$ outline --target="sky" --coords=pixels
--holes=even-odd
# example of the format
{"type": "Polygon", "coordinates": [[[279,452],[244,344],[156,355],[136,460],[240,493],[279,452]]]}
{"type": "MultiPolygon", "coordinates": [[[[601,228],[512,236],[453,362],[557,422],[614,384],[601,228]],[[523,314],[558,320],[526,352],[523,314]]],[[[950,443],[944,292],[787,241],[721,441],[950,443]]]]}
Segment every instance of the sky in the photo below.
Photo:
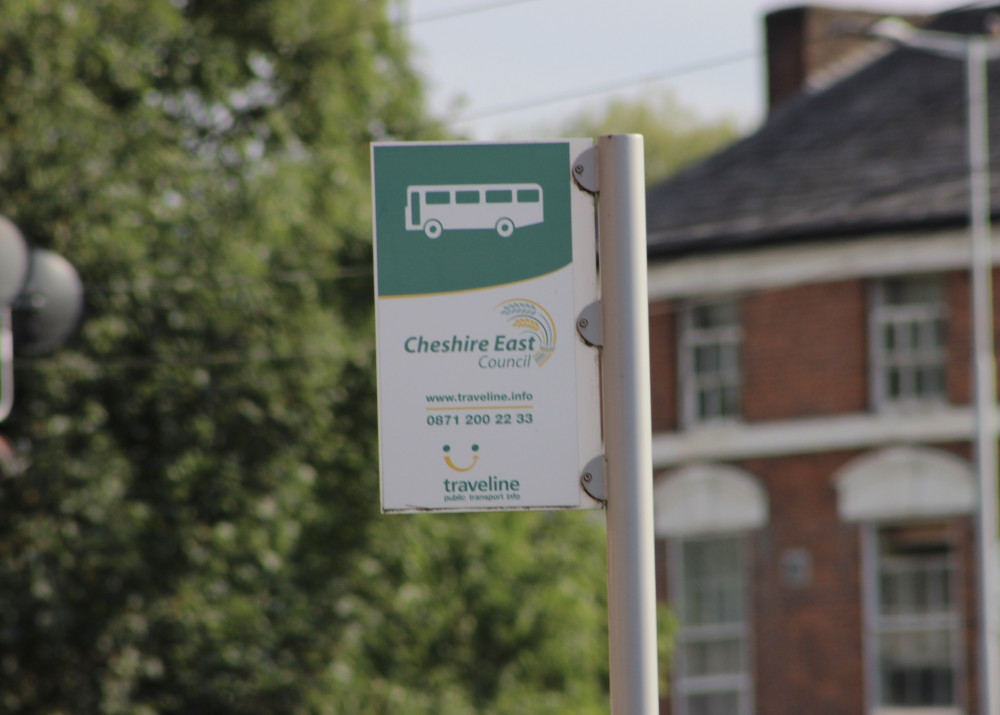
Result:
{"type": "MultiPolygon", "coordinates": [[[[806,3],[753,0],[452,0],[399,0],[399,14],[408,19],[407,25],[416,67],[427,87],[431,109],[454,129],[473,140],[545,139],[569,116],[600,107],[613,98],[636,99],[658,92],[671,92],[680,103],[707,120],[730,118],[746,131],[758,125],[764,111],[763,18],[767,12],[806,3]]],[[[890,13],[932,13],[955,7],[961,3],[930,0],[823,0],[819,5],[890,13]]]]}

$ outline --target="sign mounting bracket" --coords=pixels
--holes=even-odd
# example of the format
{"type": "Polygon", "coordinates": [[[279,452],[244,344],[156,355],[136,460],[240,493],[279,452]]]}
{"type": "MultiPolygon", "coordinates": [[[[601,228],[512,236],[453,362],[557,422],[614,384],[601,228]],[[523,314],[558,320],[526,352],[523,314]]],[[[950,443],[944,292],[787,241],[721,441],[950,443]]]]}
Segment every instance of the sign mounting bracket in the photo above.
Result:
{"type": "Polygon", "coordinates": [[[578,186],[585,191],[594,194],[599,193],[599,177],[596,148],[590,147],[582,152],[573,163],[573,177],[578,186]]]}
{"type": "Polygon", "coordinates": [[[607,497],[605,487],[605,455],[600,455],[590,460],[585,467],[581,476],[581,486],[588,495],[603,505],[607,506],[607,497]]]}
{"type": "Polygon", "coordinates": [[[602,313],[600,301],[595,301],[584,308],[580,313],[576,323],[578,332],[587,344],[594,347],[603,347],[602,313]]]}

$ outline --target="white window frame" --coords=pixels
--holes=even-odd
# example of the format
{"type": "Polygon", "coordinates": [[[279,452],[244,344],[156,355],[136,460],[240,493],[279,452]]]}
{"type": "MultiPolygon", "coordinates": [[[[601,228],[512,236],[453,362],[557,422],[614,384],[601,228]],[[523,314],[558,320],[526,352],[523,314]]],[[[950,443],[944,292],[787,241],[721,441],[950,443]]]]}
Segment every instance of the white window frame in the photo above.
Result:
{"type": "Polygon", "coordinates": [[[679,376],[681,403],[681,413],[684,427],[713,424],[738,422],[741,418],[743,399],[741,306],[734,296],[725,296],[682,303],[679,348],[679,376]],[[694,351],[700,347],[732,344],[736,345],[736,359],[733,365],[719,368],[714,374],[697,375],[694,368],[694,351]],[[736,414],[718,414],[706,416],[701,414],[699,403],[699,394],[702,389],[720,389],[726,387],[735,388],[737,396],[736,414]],[[737,317],[733,324],[700,329],[694,325],[694,309],[715,303],[731,304],[737,317]]]}
{"type": "Polygon", "coordinates": [[[754,709],[752,649],[750,642],[750,605],[748,601],[749,567],[745,534],[740,532],[712,534],[699,534],[669,540],[671,599],[679,621],[676,638],[672,688],[672,712],[676,715],[689,715],[688,697],[724,693],[735,693],[738,701],[737,710],[726,715],[753,715],[754,709]],[[684,624],[686,586],[685,577],[685,546],[696,542],[734,541],[741,557],[737,588],[740,593],[741,618],[738,622],[692,625],[684,624]],[[710,675],[687,675],[685,661],[686,645],[733,637],[740,641],[740,660],[743,669],[739,672],[710,675]]]}
{"type": "Polygon", "coordinates": [[[957,542],[953,535],[948,540],[952,549],[946,557],[949,561],[951,610],[943,613],[899,615],[882,615],[880,606],[881,600],[880,588],[881,574],[880,546],[881,534],[885,529],[896,526],[921,523],[911,521],[907,522],[867,522],[862,525],[862,583],[866,624],[865,641],[865,652],[867,688],[867,712],[873,715],[960,715],[964,713],[965,680],[964,645],[962,634],[964,619],[961,606],[963,599],[962,583],[957,542]],[[931,705],[895,705],[883,703],[880,651],[880,638],[888,633],[913,632],[944,627],[950,631],[951,667],[953,675],[954,702],[949,704],[931,705]]]}
{"type": "Polygon", "coordinates": [[[934,330],[933,324],[939,321],[943,324],[943,331],[947,331],[947,295],[943,277],[939,274],[912,274],[914,275],[890,276],[872,281],[870,286],[869,337],[871,365],[870,372],[870,384],[873,408],[878,411],[914,409],[931,405],[944,405],[947,401],[947,341],[945,336],[941,345],[921,346],[907,352],[900,350],[888,356],[883,343],[884,328],[889,324],[918,323],[930,330],[934,330]],[[885,295],[887,281],[907,279],[940,281],[942,297],[939,303],[915,303],[904,305],[887,305],[885,295]],[[941,392],[937,394],[918,394],[914,382],[915,369],[929,366],[938,367],[941,371],[941,392]],[[902,396],[890,397],[886,374],[890,367],[903,368],[902,396]]]}

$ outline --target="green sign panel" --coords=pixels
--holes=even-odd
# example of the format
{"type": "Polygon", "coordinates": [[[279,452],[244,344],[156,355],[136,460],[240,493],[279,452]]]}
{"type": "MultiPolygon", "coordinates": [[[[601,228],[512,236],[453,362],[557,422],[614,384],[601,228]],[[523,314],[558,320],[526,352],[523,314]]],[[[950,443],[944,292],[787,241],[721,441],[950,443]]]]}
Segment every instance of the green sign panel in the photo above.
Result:
{"type": "Polygon", "coordinates": [[[569,162],[569,143],[549,144],[470,144],[439,146],[429,150],[428,145],[377,145],[373,148],[375,212],[379,246],[378,283],[380,296],[411,295],[468,290],[524,280],[556,271],[572,262],[569,162]]]}
{"type": "Polygon", "coordinates": [[[589,139],[548,143],[490,144],[462,143],[377,144],[372,147],[378,351],[380,463],[383,511],[532,509],[593,507],[578,484],[582,466],[601,451],[596,350],[585,345],[574,328],[581,309],[596,299],[594,198],[573,183],[571,170],[574,159],[590,147],[589,139]]]}

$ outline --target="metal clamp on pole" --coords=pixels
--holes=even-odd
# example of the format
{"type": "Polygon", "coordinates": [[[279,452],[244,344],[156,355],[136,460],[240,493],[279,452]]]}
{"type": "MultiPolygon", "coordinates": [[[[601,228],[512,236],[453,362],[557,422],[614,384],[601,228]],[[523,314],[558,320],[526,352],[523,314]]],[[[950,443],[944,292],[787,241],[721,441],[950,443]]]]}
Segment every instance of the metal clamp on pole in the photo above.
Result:
{"type": "Polygon", "coordinates": [[[601,455],[594,458],[588,462],[581,477],[581,484],[584,490],[589,496],[605,505],[607,502],[604,476],[605,472],[604,464],[606,459],[601,455]]]}
{"type": "Polygon", "coordinates": [[[601,318],[601,303],[598,301],[589,305],[582,310],[577,320],[577,329],[584,341],[589,345],[595,347],[599,347],[603,346],[603,338],[601,318]]]}
{"type": "Polygon", "coordinates": [[[593,194],[599,193],[599,179],[597,159],[597,150],[594,148],[589,148],[578,156],[573,166],[573,177],[576,182],[583,190],[593,194]]]}

